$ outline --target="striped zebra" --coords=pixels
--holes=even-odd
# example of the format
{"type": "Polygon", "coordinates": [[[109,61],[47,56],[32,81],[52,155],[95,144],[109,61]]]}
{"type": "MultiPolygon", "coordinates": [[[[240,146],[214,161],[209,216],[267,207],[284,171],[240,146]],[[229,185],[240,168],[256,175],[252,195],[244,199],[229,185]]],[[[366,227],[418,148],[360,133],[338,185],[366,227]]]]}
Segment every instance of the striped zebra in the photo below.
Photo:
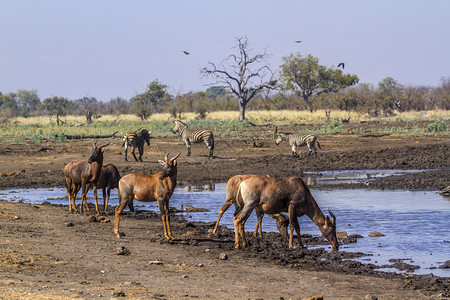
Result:
{"type": "Polygon", "coordinates": [[[144,129],[143,129],[139,132],[128,132],[124,137],[124,141],[122,145],[123,146],[125,147],[125,161],[127,161],[127,151],[129,146],[133,147],[131,151],[136,161],[138,161],[135,154],[135,149],[138,148],[139,154],[139,161],[142,161],[142,156],[144,152],[144,144],[147,143],[147,146],[150,146],[150,136],[151,130],[150,132],[144,129]]]}
{"type": "Polygon", "coordinates": [[[209,155],[210,158],[213,158],[214,141],[213,132],[209,130],[200,129],[192,130],[188,129],[188,125],[179,120],[174,121],[175,125],[173,129],[173,134],[178,132],[181,136],[187,147],[188,151],[187,156],[191,156],[191,142],[196,143],[205,142],[209,149],[210,150],[209,155]]]}
{"type": "Polygon", "coordinates": [[[314,135],[310,134],[306,134],[302,135],[298,134],[284,133],[278,132],[276,127],[275,133],[276,139],[276,143],[278,146],[281,142],[286,141],[292,146],[292,154],[295,158],[299,156],[296,151],[297,147],[306,146],[309,148],[308,155],[309,156],[313,150],[316,158],[317,156],[317,150],[315,144],[317,142],[318,147],[321,148],[320,144],[318,140],[314,135]]]}

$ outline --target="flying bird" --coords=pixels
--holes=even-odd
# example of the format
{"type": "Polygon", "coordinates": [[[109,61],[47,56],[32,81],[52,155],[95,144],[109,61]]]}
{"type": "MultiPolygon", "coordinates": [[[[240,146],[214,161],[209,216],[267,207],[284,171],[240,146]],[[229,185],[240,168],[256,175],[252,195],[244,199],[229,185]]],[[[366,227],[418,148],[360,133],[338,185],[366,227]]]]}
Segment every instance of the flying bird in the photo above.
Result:
{"type": "Polygon", "coordinates": [[[190,53],[186,51],[182,51],[184,54],[189,55],[190,53]]]}
{"type": "Polygon", "coordinates": [[[337,67],[339,68],[341,65],[344,70],[344,63],[342,62],[340,63],[339,63],[337,67]]]}
{"type": "Polygon", "coordinates": [[[299,43],[303,41],[300,40],[296,40],[295,43],[299,43]]]}

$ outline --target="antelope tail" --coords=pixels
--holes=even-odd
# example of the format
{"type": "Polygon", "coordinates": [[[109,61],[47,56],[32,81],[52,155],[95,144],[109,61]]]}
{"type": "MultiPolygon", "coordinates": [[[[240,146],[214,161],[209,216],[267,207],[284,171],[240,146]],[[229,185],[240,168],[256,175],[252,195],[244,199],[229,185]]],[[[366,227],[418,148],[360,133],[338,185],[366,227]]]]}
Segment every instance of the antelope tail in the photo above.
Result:
{"type": "Polygon", "coordinates": [[[243,207],[242,208],[241,203],[243,203],[243,199],[241,190],[241,186],[239,186],[236,196],[236,200],[235,203],[236,207],[236,211],[239,212],[241,211],[243,207]]]}

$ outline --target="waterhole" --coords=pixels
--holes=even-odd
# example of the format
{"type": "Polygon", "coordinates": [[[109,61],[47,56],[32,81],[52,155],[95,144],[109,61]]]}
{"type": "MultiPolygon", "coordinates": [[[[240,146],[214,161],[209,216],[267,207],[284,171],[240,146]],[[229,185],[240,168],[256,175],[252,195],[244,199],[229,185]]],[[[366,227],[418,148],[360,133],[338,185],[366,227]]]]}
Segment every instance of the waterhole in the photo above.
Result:
{"type": "MultiPolygon", "coordinates": [[[[450,201],[435,191],[374,190],[364,189],[320,189],[320,182],[352,181],[359,182],[375,177],[393,175],[396,171],[334,171],[336,172],[310,173],[311,179],[305,178],[312,185],[311,192],[325,215],[330,208],[337,218],[337,231],[345,231],[348,235],[357,234],[363,236],[355,243],[342,245],[340,250],[362,252],[370,255],[361,257],[360,261],[381,266],[388,264],[390,259],[399,259],[408,264],[417,265],[421,268],[409,273],[420,274],[432,273],[438,276],[450,277],[450,269],[438,268],[450,259],[450,201]],[[378,237],[368,237],[373,230],[385,235],[378,237]]],[[[210,222],[217,220],[219,210],[224,203],[226,194],[226,183],[212,185],[194,186],[177,188],[170,201],[170,206],[179,209],[188,205],[209,210],[202,212],[182,213],[188,220],[210,222]]],[[[52,188],[50,189],[21,189],[0,191],[0,200],[39,204],[45,201],[56,204],[68,204],[66,188],[52,188]]],[[[307,216],[302,216],[299,220],[302,233],[320,235],[320,231],[307,216]]],[[[233,230],[233,219],[234,209],[232,205],[222,218],[220,224],[233,230]]],[[[160,212],[156,202],[146,203],[135,201],[135,207],[140,210],[149,210],[160,212]]],[[[263,231],[277,231],[275,221],[266,215],[263,221],[263,231]]],[[[246,224],[246,230],[253,230],[256,224],[256,216],[253,212],[246,224]]],[[[110,205],[118,205],[117,190],[112,190],[110,205]]],[[[401,272],[396,269],[385,269],[388,271],[401,272]]],[[[91,190],[87,197],[94,197],[91,190]]],[[[327,251],[332,248],[327,246],[327,251]]]]}

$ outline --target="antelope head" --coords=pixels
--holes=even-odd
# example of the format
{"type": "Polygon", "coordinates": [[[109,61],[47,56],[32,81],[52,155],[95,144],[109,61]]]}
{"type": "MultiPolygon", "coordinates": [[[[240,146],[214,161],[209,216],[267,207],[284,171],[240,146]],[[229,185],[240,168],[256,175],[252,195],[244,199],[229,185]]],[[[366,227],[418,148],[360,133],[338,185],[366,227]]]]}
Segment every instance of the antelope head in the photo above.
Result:
{"type": "Polygon", "coordinates": [[[177,163],[176,159],[180,156],[181,153],[179,153],[175,156],[173,158],[169,159],[168,158],[169,153],[167,153],[164,159],[164,161],[160,160],[158,160],[159,163],[164,166],[164,168],[159,177],[160,180],[162,180],[166,177],[173,175],[177,170],[177,163]]]}
{"type": "Polygon", "coordinates": [[[331,244],[332,246],[332,252],[336,252],[339,248],[339,244],[337,240],[336,233],[336,218],[330,209],[328,209],[328,211],[331,217],[327,216],[324,225],[320,228],[323,235],[331,244]]]}
{"type": "Polygon", "coordinates": [[[103,155],[102,157],[103,152],[102,148],[107,146],[111,143],[109,142],[99,147],[96,146],[96,145],[98,141],[97,141],[93,143],[92,153],[90,157],[88,159],[88,163],[90,164],[95,161],[95,162],[99,161],[100,157],[103,159],[103,155]]]}

